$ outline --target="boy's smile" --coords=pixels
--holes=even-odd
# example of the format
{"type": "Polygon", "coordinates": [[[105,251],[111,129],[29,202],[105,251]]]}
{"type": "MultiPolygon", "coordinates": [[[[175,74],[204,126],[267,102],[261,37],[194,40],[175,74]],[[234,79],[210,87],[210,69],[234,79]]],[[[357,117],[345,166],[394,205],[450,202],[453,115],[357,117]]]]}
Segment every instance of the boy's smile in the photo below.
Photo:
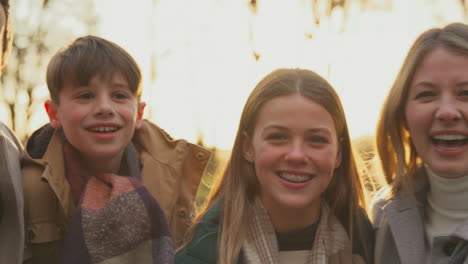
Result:
{"type": "Polygon", "coordinates": [[[60,91],[58,104],[51,102],[46,102],[46,108],[52,125],[56,128],[62,128],[67,139],[80,153],[89,168],[97,173],[110,172],[116,173],[119,169],[123,151],[132,139],[135,129],[140,128],[145,103],[139,103],[137,98],[131,91],[126,80],[121,73],[117,72],[108,79],[100,78],[102,76],[94,76],[87,86],[77,87],[68,82],[60,91]]]}

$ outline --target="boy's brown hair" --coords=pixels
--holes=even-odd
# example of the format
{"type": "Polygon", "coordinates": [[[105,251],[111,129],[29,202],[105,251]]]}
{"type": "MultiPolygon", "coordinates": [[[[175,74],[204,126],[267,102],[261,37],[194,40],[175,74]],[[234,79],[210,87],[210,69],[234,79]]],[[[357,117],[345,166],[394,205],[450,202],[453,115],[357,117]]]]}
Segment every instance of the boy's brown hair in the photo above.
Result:
{"type": "Polygon", "coordinates": [[[51,98],[54,103],[59,104],[59,93],[66,83],[70,83],[75,87],[84,86],[88,85],[91,79],[97,75],[105,81],[109,80],[116,73],[121,73],[126,79],[133,94],[140,100],[142,89],[141,71],[138,65],[131,55],[118,45],[108,40],[95,36],[88,35],[77,39],[54,55],[48,65],[47,69],[46,78],[47,84],[51,98]]]}

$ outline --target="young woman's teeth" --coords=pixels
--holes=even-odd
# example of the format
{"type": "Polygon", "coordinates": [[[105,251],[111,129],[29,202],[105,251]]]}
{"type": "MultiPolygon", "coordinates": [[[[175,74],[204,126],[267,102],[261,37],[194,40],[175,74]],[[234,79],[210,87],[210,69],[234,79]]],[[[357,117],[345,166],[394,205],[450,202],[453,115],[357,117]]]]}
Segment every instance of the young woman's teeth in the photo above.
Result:
{"type": "Polygon", "coordinates": [[[283,179],[291,182],[300,183],[308,181],[312,178],[310,175],[301,175],[285,173],[280,173],[279,176],[283,179]]]}
{"type": "Polygon", "coordinates": [[[99,133],[108,132],[113,132],[117,130],[117,128],[115,127],[104,126],[102,127],[94,127],[90,129],[91,131],[96,132],[101,132],[99,133]]]}

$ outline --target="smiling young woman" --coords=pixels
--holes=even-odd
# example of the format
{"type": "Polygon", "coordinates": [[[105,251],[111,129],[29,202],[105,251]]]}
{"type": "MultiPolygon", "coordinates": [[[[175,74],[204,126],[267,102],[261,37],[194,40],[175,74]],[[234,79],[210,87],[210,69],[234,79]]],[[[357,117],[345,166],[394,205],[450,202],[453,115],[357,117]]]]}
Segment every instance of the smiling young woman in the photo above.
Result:
{"type": "Polygon", "coordinates": [[[266,76],[251,93],[244,107],[231,157],[225,170],[207,202],[206,208],[198,215],[194,224],[187,235],[186,242],[176,255],[176,263],[372,263],[373,230],[363,208],[364,202],[360,180],[351,148],[349,134],[342,106],[336,93],[327,81],[312,71],[299,69],[279,69],[266,76]]]}

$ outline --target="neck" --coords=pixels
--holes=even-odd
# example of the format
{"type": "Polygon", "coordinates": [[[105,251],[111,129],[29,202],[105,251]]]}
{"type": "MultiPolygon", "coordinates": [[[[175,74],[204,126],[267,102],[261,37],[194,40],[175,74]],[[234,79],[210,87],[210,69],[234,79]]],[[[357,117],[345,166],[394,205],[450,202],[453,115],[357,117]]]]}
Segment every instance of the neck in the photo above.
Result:
{"type": "Polygon", "coordinates": [[[433,171],[426,167],[429,182],[431,187],[428,196],[432,203],[441,208],[448,210],[453,210],[457,211],[461,210],[468,211],[468,203],[466,203],[468,196],[468,175],[462,177],[454,178],[446,178],[436,175],[433,171]]]}
{"type": "Polygon", "coordinates": [[[270,216],[273,226],[276,232],[292,232],[296,231],[301,230],[317,222],[320,216],[320,199],[313,201],[313,203],[306,208],[293,208],[285,206],[279,206],[263,199],[262,200],[263,204],[267,211],[270,216]]]}
{"type": "Polygon", "coordinates": [[[109,158],[101,158],[97,159],[94,157],[88,157],[82,156],[82,158],[87,167],[88,171],[96,175],[107,173],[109,173],[118,174],[120,167],[122,161],[123,153],[122,154],[109,158]]]}

